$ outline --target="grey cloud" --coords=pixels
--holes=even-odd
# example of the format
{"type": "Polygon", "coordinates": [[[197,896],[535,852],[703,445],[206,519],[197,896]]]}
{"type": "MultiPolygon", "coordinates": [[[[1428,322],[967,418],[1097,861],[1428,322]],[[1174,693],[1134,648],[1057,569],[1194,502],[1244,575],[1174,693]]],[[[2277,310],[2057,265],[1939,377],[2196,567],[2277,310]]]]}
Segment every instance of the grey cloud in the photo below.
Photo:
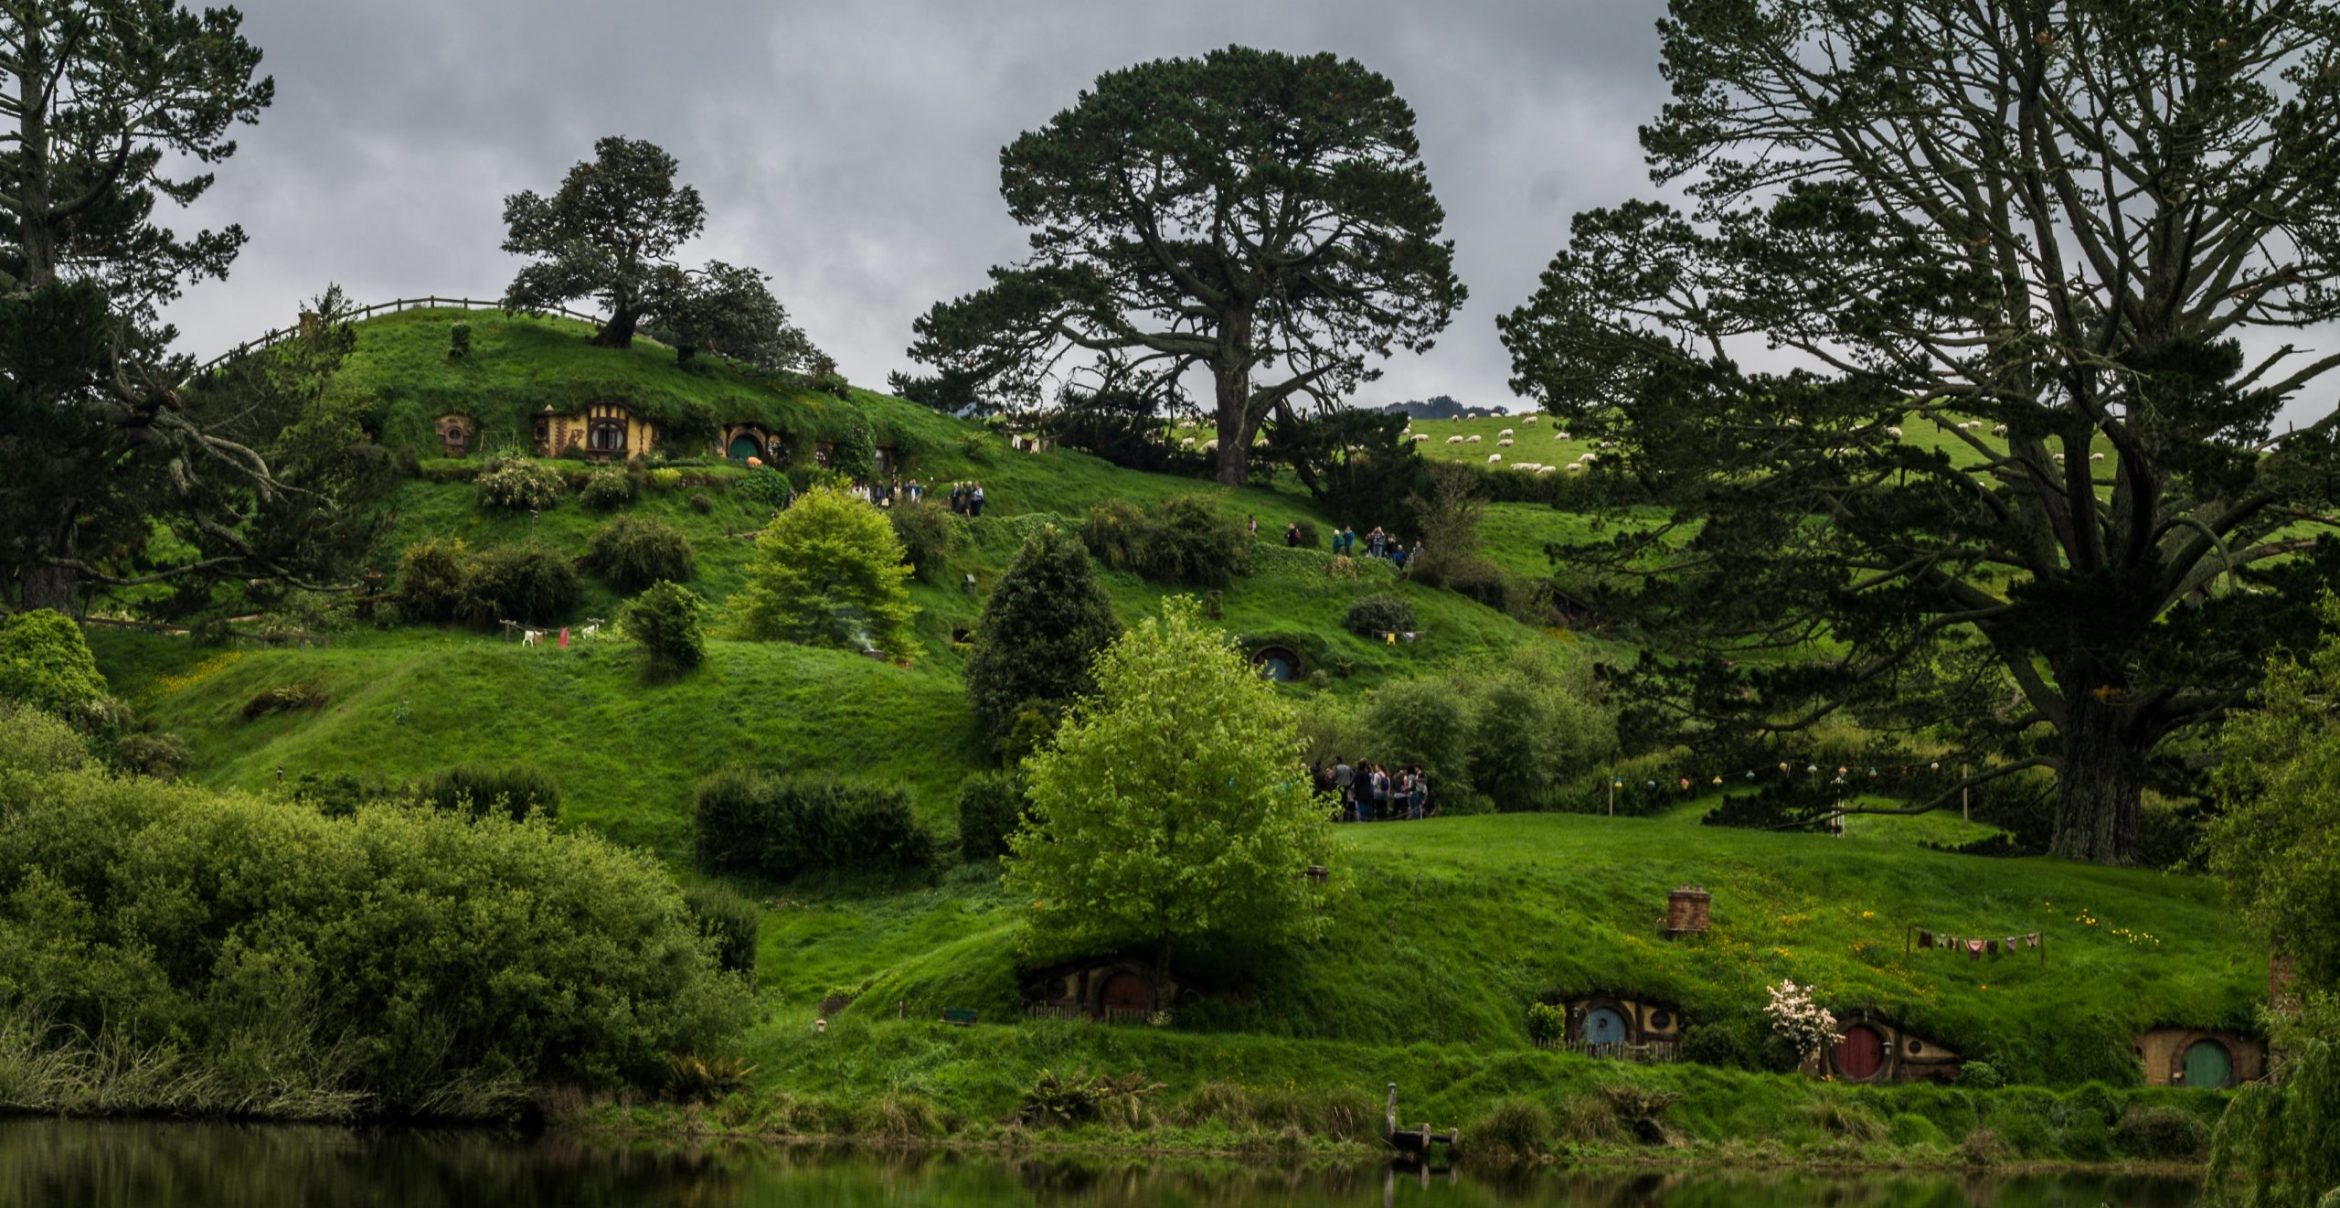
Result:
{"type": "Polygon", "coordinates": [[[264,49],[279,97],[192,219],[243,223],[253,240],[229,281],[200,286],[173,313],[190,351],[207,354],[286,321],[300,300],[336,280],[362,300],[433,293],[496,297],[515,264],[499,251],[501,197],[520,188],[547,188],[604,133],[644,136],[666,145],[707,198],[711,224],[697,252],[770,270],[794,315],[861,382],[904,366],[911,320],[933,302],[980,285],[985,267],[1016,256],[1023,242],[996,195],[997,149],[1066,106],[1103,70],[1237,42],[1349,54],[1390,76],[1419,113],[1423,147],[1473,299],[1431,353],[1394,359],[1367,401],[1447,393],[1478,402],[1508,401],[1507,362],[1491,320],[1526,297],[1574,211],[1646,190],[1633,132],[1661,103],[1652,2],[1310,0],[1150,4],[920,0],[843,4],[686,0],[658,7],[601,0],[366,3],[332,0],[244,0],[248,35],[264,49]]]}

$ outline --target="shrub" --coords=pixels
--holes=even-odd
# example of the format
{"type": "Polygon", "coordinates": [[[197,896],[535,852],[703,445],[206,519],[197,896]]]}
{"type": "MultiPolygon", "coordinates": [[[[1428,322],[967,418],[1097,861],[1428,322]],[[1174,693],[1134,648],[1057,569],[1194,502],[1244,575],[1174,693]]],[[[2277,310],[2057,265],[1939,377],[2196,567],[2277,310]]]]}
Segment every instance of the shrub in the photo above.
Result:
{"type": "Polygon", "coordinates": [[[1090,665],[1121,631],[1119,622],[1080,542],[1050,525],[1029,537],[987,598],[965,674],[969,701],[996,747],[1008,739],[1020,715],[1036,704],[1046,706],[1048,727],[1052,731],[1057,709],[1094,688],[1090,665]]]}
{"type": "Polygon", "coordinates": [[[26,704],[73,722],[102,713],[108,698],[107,684],[78,624],[56,610],[40,609],[0,618],[0,698],[26,704]]]}
{"type": "Polygon", "coordinates": [[[844,491],[824,488],[810,491],[772,521],[757,541],[758,559],[732,606],[741,632],[749,638],[849,649],[877,650],[896,657],[908,657],[915,641],[910,622],[916,613],[904,585],[911,572],[890,524],[876,508],[844,491]]]}
{"type": "Polygon", "coordinates": [[[1989,1090],[2003,1087],[2007,1083],[2004,1075],[1993,1063],[1978,1060],[1964,1062],[1960,1071],[1959,1080],[1962,1085],[1979,1090],[1989,1090]]]}
{"type": "Polygon", "coordinates": [[[701,514],[709,514],[713,509],[714,502],[711,497],[703,492],[695,492],[688,497],[688,505],[695,512],[701,514]]]}
{"type": "Polygon", "coordinates": [[[1805,1120],[1827,1135],[1863,1144],[1871,1144],[1884,1139],[1888,1132],[1886,1122],[1868,1108],[1832,1097],[1817,1100],[1803,1105],[1802,1114],[1805,1120]]]}
{"type": "Polygon", "coordinates": [[[1298,531],[1299,541],[1298,548],[1315,550],[1323,548],[1318,529],[1313,521],[1303,519],[1291,523],[1298,531]]]}
{"type": "Polygon", "coordinates": [[[1945,1138],[1940,1128],[1925,1116],[1913,1113],[1899,1113],[1890,1118],[1887,1127],[1887,1137],[1893,1145],[1904,1148],[1935,1147],[1944,1144],[1945,1138]]]}
{"type": "Polygon", "coordinates": [[[1373,594],[1360,597],[1351,603],[1344,617],[1343,624],[1350,632],[1372,640],[1381,640],[1385,634],[1414,631],[1417,627],[1415,615],[1409,603],[1396,595],[1373,594]]]}
{"type": "Polygon", "coordinates": [[[0,772],[47,773],[69,771],[84,767],[92,760],[87,738],[60,717],[32,707],[0,699],[0,772]]]}
{"type": "Polygon", "coordinates": [[[1678,1056],[1685,1061],[1726,1068],[1761,1069],[1755,1043],[1745,1025],[1717,1022],[1684,1026],[1678,1044],[1678,1056]]]}
{"type": "Polygon", "coordinates": [[[473,558],[465,584],[465,611],[476,624],[488,625],[506,619],[533,625],[552,625],[574,610],[583,592],[574,561],[566,555],[532,542],[484,549],[473,558]]]}
{"type": "Polygon", "coordinates": [[[262,691],[248,701],[242,711],[243,718],[248,721],[275,714],[322,708],[329,700],[327,692],[316,684],[303,682],[272,687],[262,691]]]}
{"type": "Polygon", "coordinates": [[[753,980],[757,965],[761,913],[754,901],[726,887],[713,885],[688,888],[684,895],[685,903],[705,934],[711,941],[720,967],[753,980]]]}
{"type": "MultiPolygon", "coordinates": [[[[137,1066],[160,1074],[136,1103],[108,1098],[105,1106],[182,1113],[250,1112],[257,1104],[327,1115],[367,1112],[502,1117],[542,1083],[657,1085],[664,1054],[719,1049],[753,1008],[748,988],[722,974],[658,859],[595,837],[492,817],[471,821],[428,810],[369,807],[335,820],[296,802],[75,771],[0,786],[0,882],[44,887],[0,904],[0,984],[41,986],[48,1013],[41,1065],[71,1072],[137,1066]]],[[[75,1075],[11,1091],[18,1105],[46,1110],[94,1110],[98,1093],[75,1075]]]]}
{"type": "Polygon", "coordinates": [[[680,583],[692,578],[695,568],[694,552],[686,536],[671,524],[656,518],[628,516],[613,520],[594,532],[584,565],[619,591],[638,591],[662,580],[680,583]]]}
{"type": "Polygon", "coordinates": [[[1128,1129],[1140,1128],[1151,1120],[1150,1100],[1163,1087],[1136,1071],[1120,1076],[1105,1074],[1063,1076],[1044,1069],[1024,1095],[1018,1110],[1018,1120],[1032,1127],[1064,1126],[1093,1123],[1128,1129]]]}
{"type": "Polygon", "coordinates": [[[859,784],[817,776],[776,776],[725,770],[701,782],[695,808],[699,857],[707,867],[755,873],[781,881],[814,870],[843,870],[888,873],[923,870],[933,865],[937,846],[932,836],[917,823],[906,791],[899,786],[859,784]]]}
{"type": "Polygon", "coordinates": [[[448,355],[450,360],[462,360],[469,358],[472,348],[472,328],[467,322],[456,322],[450,326],[450,345],[448,355]]]}
{"type": "Polygon", "coordinates": [[[1178,1108],[1176,1115],[1178,1121],[1189,1126],[1216,1122],[1232,1129],[1240,1129],[1255,1121],[1255,1109],[1250,1091],[1239,1083],[1213,1079],[1199,1083],[1178,1108]]]}
{"type": "Polygon", "coordinates": [[[655,675],[678,675],[694,670],[703,662],[705,650],[702,624],[707,609],[700,595],[673,582],[659,581],[627,605],[620,617],[621,632],[643,646],[649,670],[655,675]]]}
{"type": "Polygon", "coordinates": [[[683,471],[678,468],[662,466],[650,470],[646,477],[647,487],[665,493],[676,489],[683,483],[683,471]]]}
{"type": "Polygon", "coordinates": [[[427,622],[446,622],[461,619],[466,607],[470,556],[462,540],[444,540],[433,537],[409,545],[401,556],[395,596],[400,612],[410,619],[427,622]]]}
{"type": "Polygon", "coordinates": [[[1451,813],[1453,804],[1470,793],[1470,740],[1472,728],[1464,697],[1437,679],[1402,680],[1373,691],[1364,709],[1364,725],[1373,751],[1384,762],[1423,767],[1442,812],[1451,813]]]}
{"type": "Polygon", "coordinates": [[[906,500],[888,509],[888,516],[908,563],[917,577],[932,582],[946,569],[954,548],[955,534],[953,518],[945,505],[929,499],[912,502],[906,500]]]}
{"type": "Polygon", "coordinates": [[[1188,495],[1172,498],[1152,513],[1120,500],[1110,500],[1091,509],[1081,537],[1092,553],[1110,567],[1132,571],[1151,582],[1191,584],[1206,587],[1222,587],[1247,570],[1251,542],[1243,523],[1222,509],[1216,496],[1188,495]]]}
{"type": "Polygon", "coordinates": [[[1542,1002],[1535,1002],[1528,1005],[1526,1019],[1530,1039],[1540,1044],[1556,1043],[1565,1035],[1566,1015],[1564,1008],[1542,1002]]]}
{"type": "Polygon", "coordinates": [[[796,499],[796,487],[789,486],[789,477],[769,466],[757,466],[740,477],[733,487],[741,499],[777,511],[787,507],[792,499],[796,499]]]}
{"type": "Polygon", "coordinates": [[[498,815],[520,821],[536,815],[550,821],[558,818],[560,794],[557,783],[543,771],[522,765],[493,768],[459,764],[422,781],[416,788],[416,799],[426,806],[475,818],[498,815]]]}
{"type": "Polygon", "coordinates": [[[561,475],[552,466],[513,457],[492,462],[481,471],[476,480],[477,503],[484,508],[506,510],[547,510],[557,506],[566,492],[561,475]]]}
{"type": "Polygon", "coordinates": [[[1468,1154],[1473,1160],[1484,1160],[1499,1164],[1515,1164],[1531,1161],[1549,1147],[1556,1128],[1552,1115],[1540,1102],[1519,1097],[1508,1097],[1499,1101],[1463,1134],[1469,1139],[1468,1154]]]}
{"type": "Polygon", "coordinates": [[[708,1058],[694,1054],[672,1054],[666,1058],[666,1095],[677,1102],[698,1103],[716,1099],[744,1088],[756,1067],[739,1058],[731,1057],[708,1058]]]}
{"type": "Polygon", "coordinates": [[[2111,1138],[2112,1147],[2126,1157],[2145,1160],[2188,1161],[2200,1158],[2209,1148],[2212,1132],[2202,1119],[2191,1112],[2173,1106],[2152,1105],[2132,1107],[2114,1128],[2111,1138]]]}
{"type": "Polygon", "coordinates": [[[580,493],[581,502],[595,510],[612,510],[632,502],[636,493],[636,486],[632,477],[618,467],[604,467],[594,471],[587,476],[580,493]]]}
{"type": "Polygon", "coordinates": [[[995,860],[1008,852],[1007,836],[1020,824],[1025,801],[1021,778],[1013,773],[987,772],[968,777],[962,784],[958,799],[959,839],[961,857],[968,862],[995,860]]]}
{"type": "Polygon", "coordinates": [[[132,774],[168,779],[174,778],[192,762],[192,751],[188,744],[176,734],[160,732],[139,732],[125,735],[114,745],[113,764],[132,774]]]}

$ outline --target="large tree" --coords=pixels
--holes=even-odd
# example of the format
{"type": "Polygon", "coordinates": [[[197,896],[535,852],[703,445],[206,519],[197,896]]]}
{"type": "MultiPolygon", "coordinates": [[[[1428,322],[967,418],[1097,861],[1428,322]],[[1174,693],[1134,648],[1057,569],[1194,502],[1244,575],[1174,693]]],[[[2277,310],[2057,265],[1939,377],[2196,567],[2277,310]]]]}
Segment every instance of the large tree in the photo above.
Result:
{"type": "Polygon", "coordinates": [[[1104,75],[1070,108],[1002,150],[1002,190],[1013,219],[1032,229],[1028,260],[992,270],[989,288],[937,306],[917,321],[911,354],[959,390],[987,388],[1034,405],[1074,369],[1103,366],[1109,389],[1141,389],[1185,407],[1190,377],[1207,377],[1217,427],[1220,482],[1242,484],[1253,438],[1269,415],[1290,415],[1298,403],[1329,404],[1379,373],[1367,363],[1397,348],[1425,350],[1465,297],[1419,153],[1412,112],[1387,79],[1352,60],[1229,47],[1196,59],[1162,59],[1104,75]]]}
{"type": "Polygon", "coordinates": [[[1533,300],[1501,322],[1521,389],[1616,451],[1604,460],[1678,508],[1677,523],[1585,556],[1658,585],[1640,599],[1673,654],[1701,653],[1680,699],[1703,713],[1794,731],[1847,706],[1914,725],[1947,725],[1994,756],[1993,775],[2042,764],[2058,773],[2053,850],[2078,859],[2133,859],[2150,755],[2230,708],[2254,681],[2264,648],[2313,626],[2307,600],[2326,563],[2300,556],[2332,517],[2335,423],[2328,376],[2340,353],[2303,351],[2284,334],[2340,317],[2339,10],[2317,0],[2204,0],[2180,5],[2030,0],[1675,0],[1659,29],[1672,102],[1641,135],[1652,178],[1688,205],[1646,200],[1581,214],[1533,300]]]}
{"type": "Polygon", "coordinates": [[[1026,763],[1029,804],[1025,824],[1012,835],[1004,877],[1012,895],[1032,901],[1030,921],[1039,954],[1065,955],[1136,949],[1153,956],[1158,983],[1182,943],[1263,945],[1320,935],[1326,920],[1305,870],[1328,852],[1330,803],[1317,799],[1301,757],[1302,745],[1292,710],[1248,665],[1226,635],[1207,626],[1194,599],[1176,596],[1113,644],[1095,666],[1097,693],[1079,704],[1049,746],[1026,763]]]}
{"type": "Polygon", "coordinates": [[[254,121],[274,94],[232,8],[189,13],[167,0],[8,0],[0,9],[0,365],[0,592],[29,607],[79,608],[84,583],[285,579],[314,583],[333,572],[356,528],[331,515],[338,487],[379,477],[349,461],[355,427],[346,411],[323,416],[317,382],[345,348],[328,322],[264,366],[187,388],[187,362],[167,355],[175,334],[157,315],[191,283],[224,274],[245,238],[239,227],[182,234],[156,220],[158,202],[193,203],[211,186],[210,166],[234,154],[233,126],[254,121]],[[310,539],[337,533],[326,550],[310,539]]]}
{"type": "Polygon", "coordinates": [[[504,215],[508,230],[504,251],[535,258],[516,275],[506,292],[505,305],[515,310],[554,307],[584,296],[596,297],[608,314],[591,342],[602,347],[629,348],[638,327],[666,300],[678,296],[687,285],[674,253],[704,228],[705,208],[695,187],[676,184],[677,161],[649,141],[613,136],[597,140],[594,160],[575,164],[550,198],[528,191],[506,197],[504,215]]]}

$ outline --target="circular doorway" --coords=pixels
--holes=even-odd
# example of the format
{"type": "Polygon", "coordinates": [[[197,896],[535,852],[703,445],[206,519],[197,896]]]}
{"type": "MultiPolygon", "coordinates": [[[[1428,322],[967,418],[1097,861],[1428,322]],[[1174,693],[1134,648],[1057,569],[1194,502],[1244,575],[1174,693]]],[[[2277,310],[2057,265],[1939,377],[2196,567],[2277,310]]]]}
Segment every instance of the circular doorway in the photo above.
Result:
{"type": "Polygon", "coordinates": [[[1628,1038],[1628,1029],[1622,1012],[1611,1006],[1595,1006],[1586,1011],[1582,1028],[1582,1038],[1587,1045],[1615,1045],[1624,1043],[1628,1038]]]}
{"type": "Polygon", "coordinates": [[[1297,653],[1288,648],[1280,646],[1270,646],[1259,649],[1252,657],[1253,664],[1262,677],[1280,683],[1294,682],[1301,678],[1303,670],[1301,661],[1297,653]]]}
{"type": "Polygon", "coordinates": [[[2189,1087],[2220,1089],[2230,1086],[2233,1079],[2231,1054],[2225,1045],[2217,1040],[2205,1038],[2194,1042],[2185,1050],[2183,1058],[2183,1084],[2189,1087]]]}
{"type": "Polygon", "coordinates": [[[759,458],[765,455],[761,440],[754,434],[744,432],[734,436],[730,443],[728,452],[731,460],[744,462],[752,458],[759,458]]]}
{"type": "Polygon", "coordinates": [[[1130,1011],[1142,1012],[1151,1010],[1151,994],[1144,978],[1132,972],[1120,971],[1109,976],[1099,989],[1099,1013],[1130,1011]]]}
{"type": "Polygon", "coordinates": [[[1839,1076],[1848,1081],[1869,1081],[1877,1078],[1883,1069],[1884,1045],[1882,1034],[1875,1028],[1866,1024],[1856,1024],[1846,1029],[1833,1054],[1833,1063],[1839,1076]]]}

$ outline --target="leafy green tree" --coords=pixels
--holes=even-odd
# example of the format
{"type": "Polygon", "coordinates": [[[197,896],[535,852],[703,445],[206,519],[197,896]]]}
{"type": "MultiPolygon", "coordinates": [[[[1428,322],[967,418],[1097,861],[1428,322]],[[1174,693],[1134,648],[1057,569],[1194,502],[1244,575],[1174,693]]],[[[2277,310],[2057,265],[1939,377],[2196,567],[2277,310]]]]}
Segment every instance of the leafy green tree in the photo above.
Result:
{"type": "Polygon", "coordinates": [[[649,670],[655,675],[677,675],[694,670],[705,660],[703,625],[706,607],[700,595],[671,581],[659,581],[628,604],[621,616],[622,631],[645,648],[649,670]]]}
{"type": "Polygon", "coordinates": [[[1320,934],[1325,922],[1304,869],[1326,859],[1331,805],[1316,797],[1301,758],[1301,739],[1290,709],[1250,668],[1227,636],[1206,626],[1193,599],[1178,596],[1111,646],[1096,666],[1098,693],[1078,704],[1050,746],[1025,763],[1029,820],[1011,836],[1005,879],[1012,893],[1030,900],[1034,946],[1052,953],[1147,948],[1154,957],[1157,986],[1180,943],[1257,945],[1304,939],[1320,934]]]}
{"type": "Polygon", "coordinates": [[[1499,322],[1522,389],[1586,437],[1617,442],[1608,465],[1675,507],[1675,523],[1566,557],[1643,582],[1639,617],[1664,640],[1665,701],[1697,716],[1775,732],[1802,730],[1845,708],[1872,724],[1942,728],[1994,777],[2044,765],[2058,774],[2053,851],[2101,863],[2134,860],[2150,756],[2243,700],[2269,647],[2304,633],[2333,561],[2296,558],[2332,511],[2340,420],[2327,402],[2279,435],[2275,417],[2340,364],[2340,355],[2302,355],[2281,333],[2340,317],[2340,23],[2340,9],[2312,3],[1985,5],[1919,0],[1882,9],[1816,0],[1678,0],[1659,30],[1673,101],[1641,135],[1653,180],[1692,204],[1641,201],[1581,214],[1532,301],[1499,322]],[[1746,657],[1819,648],[1827,658],[1746,657]]]}
{"type": "Polygon", "coordinates": [[[907,657],[913,649],[911,622],[916,613],[905,584],[913,572],[888,520],[864,499],[836,487],[818,487],[804,493],[758,536],[758,559],[732,605],[738,628],[747,638],[851,649],[876,649],[896,657],[907,657]]]}
{"type": "Polygon", "coordinates": [[[183,583],[200,599],[211,581],[291,580],[313,588],[346,571],[351,545],[370,535],[373,511],[338,494],[355,477],[377,487],[346,399],[318,411],[321,376],[346,348],[339,324],[307,323],[298,341],[191,389],[183,385],[189,365],[166,352],[177,335],[158,315],[192,283],[224,274],[246,238],[239,227],[184,232],[157,218],[159,203],[194,204],[211,187],[211,166],[233,155],[232,127],[253,122],[274,96],[233,8],[190,12],[162,0],[26,0],[0,7],[0,439],[10,470],[0,489],[0,591],[27,607],[80,608],[85,587],[183,583]]]}
{"type": "Polygon", "coordinates": [[[107,684],[78,624],[54,610],[37,610],[0,618],[0,700],[13,701],[62,716],[75,717],[108,697],[107,684]]]}
{"type": "Polygon", "coordinates": [[[1242,485],[1254,435],[1269,414],[1290,415],[1296,402],[1331,404],[1377,374],[1366,362],[1395,348],[1426,350],[1465,296],[1419,154],[1412,112],[1386,78],[1349,59],[1229,47],[1196,59],[1164,59],[1105,74],[1070,108],[1002,150],[1001,189],[1013,219],[1032,230],[1028,260],[992,270],[989,288],[936,306],[916,323],[912,357],[938,368],[936,380],[904,383],[916,395],[942,384],[1036,402],[1068,359],[1100,368],[1104,387],[1186,403],[1184,381],[1193,370],[1211,379],[1221,483],[1242,485]]]}
{"type": "Polygon", "coordinates": [[[968,695],[976,716],[996,744],[1010,735],[1022,710],[1036,704],[1059,711],[1094,688],[1092,663],[1122,632],[1109,597],[1097,580],[1086,548],[1078,537],[1050,525],[1028,538],[986,601],[965,675],[968,695]]]}
{"type": "Polygon", "coordinates": [[[677,352],[677,364],[687,364],[702,349],[727,356],[768,372],[804,372],[818,353],[808,337],[790,322],[786,310],[768,287],[769,275],[755,269],[710,260],[702,269],[686,274],[677,291],[661,300],[660,318],[677,352]]]}
{"type": "Polygon", "coordinates": [[[681,245],[701,232],[705,222],[704,204],[694,187],[675,184],[676,160],[649,141],[610,136],[596,141],[594,161],[575,164],[550,198],[526,191],[505,198],[506,252],[532,257],[506,290],[505,305],[512,310],[555,307],[591,295],[607,309],[607,317],[590,342],[599,346],[628,349],[643,319],[685,290],[688,282],[673,257],[681,245]]]}

